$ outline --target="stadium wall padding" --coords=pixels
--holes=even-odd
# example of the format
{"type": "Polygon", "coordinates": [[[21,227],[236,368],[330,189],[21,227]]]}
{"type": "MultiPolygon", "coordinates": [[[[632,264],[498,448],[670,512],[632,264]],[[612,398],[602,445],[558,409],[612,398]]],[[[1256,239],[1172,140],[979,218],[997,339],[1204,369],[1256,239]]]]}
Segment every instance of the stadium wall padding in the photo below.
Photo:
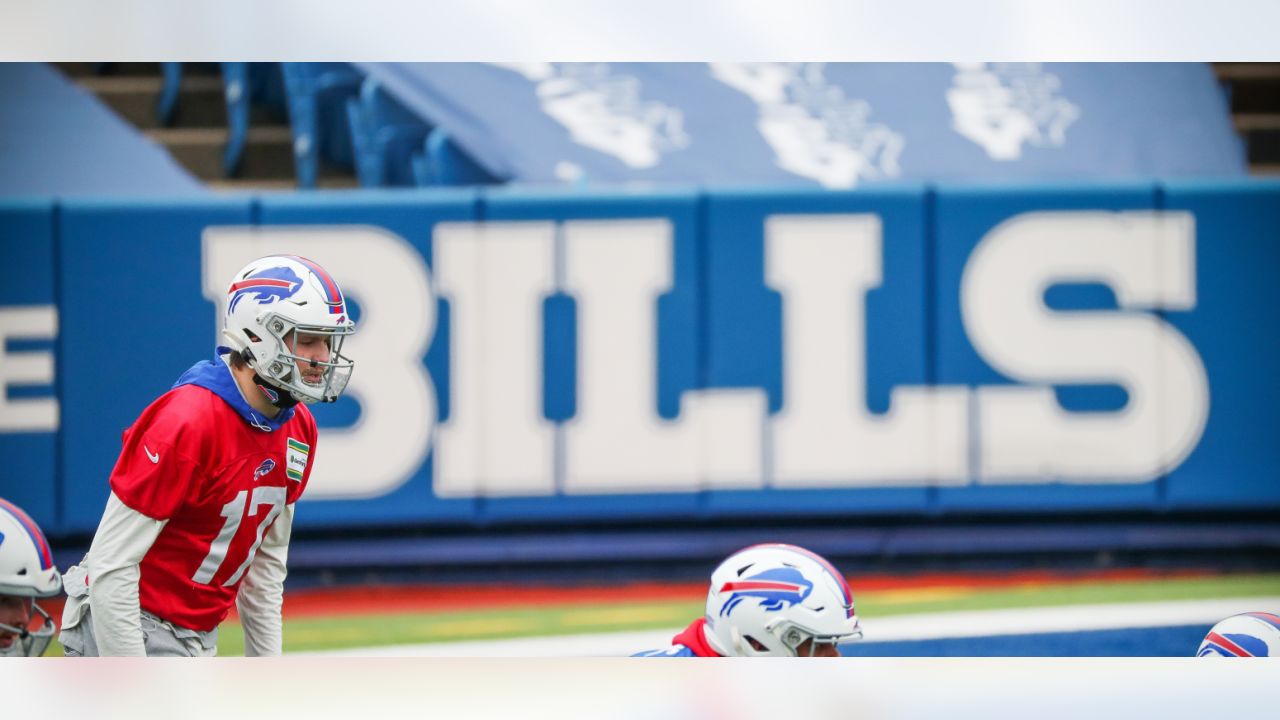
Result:
{"type": "Polygon", "coordinates": [[[322,429],[312,484],[297,517],[303,528],[445,526],[808,516],[849,517],[1280,509],[1280,391],[1271,377],[1280,355],[1275,308],[1280,307],[1280,182],[1232,180],[1018,186],[894,185],[851,191],[782,190],[538,191],[524,189],[291,194],[166,201],[43,199],[0,202],[1,495],[24,507],[54,536],[93,531],[102,510],[123,429],[190,364],[211,356],[229,274],[255,256],[290,251],[326,265],[347,292],[359,332],[348,348],[358,364],[347,397],[314,410],[322,429]]]}

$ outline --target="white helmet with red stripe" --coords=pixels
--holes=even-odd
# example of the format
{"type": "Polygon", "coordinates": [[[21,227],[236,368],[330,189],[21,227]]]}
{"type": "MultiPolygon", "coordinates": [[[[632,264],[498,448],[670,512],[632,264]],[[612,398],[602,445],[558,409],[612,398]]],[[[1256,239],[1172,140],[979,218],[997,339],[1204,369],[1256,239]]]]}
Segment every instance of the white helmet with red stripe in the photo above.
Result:
{"type": "Polygon", "coordinates": [[[1219,622],[1211,629],[1202,642],[1196,654],[1200,657],[1280,657],[1280,615],[1266,612],[1249,612],[1230,617],[1219,622]]]}
{"type": "Polygon", "coordinates": [[[18,625],[0,623],[0,636],[12,640],[15,635],[24,655],[40,656],[53,638],[54,626],[48,615],[33,599],[57,596],[62,590],[62,580],[53,562],[50,547],[38,525],[18,507],[0,497],[0,596],[18,597],[28,604],[27,619],[18,625]],[[30,617],[34,614],[44,620],[35,630],[30,630],[30,617]]]}
{"type": "Polygon", "coordinates": [[[268,256],[251,262],[236,274],[229,285],[223,334],[233,349],[239,352],[265,383],[290,394],[294,400],[305,403],[332,402],[340,396],[350,377],[354,363],[340,353],[344,339],[355,330],[346,300],[334,279],[318,264],[299,256],[268,256]],[[324,336],[329,348],[328,360],[314,363],[325,370],[319,381],[309,382],[299,368],[299,363],[311,364],[294,353],[293,346],[298,333],[324,336]]]}
{"type": "Polygon", "coordinates": [[[783,544],[761,544],[744,549],[728,557],[712,574],[706,609],[706,636],[713,649],[723,656],[796,656],[808,640],[807,654],[814,654],[820,644],[834,644],[859,639],[862,635],[850,588],[842,575],[824,558],[800,547],[783,544]]]}

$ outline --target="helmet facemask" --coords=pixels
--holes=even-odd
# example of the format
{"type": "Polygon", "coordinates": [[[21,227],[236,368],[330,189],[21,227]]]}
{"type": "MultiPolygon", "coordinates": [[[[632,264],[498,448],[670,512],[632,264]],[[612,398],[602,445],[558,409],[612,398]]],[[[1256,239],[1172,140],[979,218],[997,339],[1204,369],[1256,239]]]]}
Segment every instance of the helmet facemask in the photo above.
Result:
{"type": "Polygon", "coordinates": [[[7,600],[16,599],[22,601],[24,618],[20,627],[6,624],[1,626],[5,632],[18,635],[16,643],[29,656],[43,654],[55,632],[53,621],[35,600],[56,596],[62,592],[62,579],[52,561],[52,552],[38,525],[23,511],[0,497],[0,573],[0,596],[7,600]],[[38,618],[42,621],[38,628],[31,630],[32,621],[38,618]]]}
{"type": "MultiPolygon", "coordinates": [[[[253,358],[245,357],[264,380],[288,392],[300,403],[335,402],[347,385],[354,365],[353,361],[341,353],[345,338],[353,333],[355,327],[349,324],[341,327],[326,327],[296,324],[284,315],[271,311],[264,313],[259,325],[270,337],[269,347],[274,345],[274,353],[263,356],[254,350],[253,358]],[[296,352],[298,334],[320,336],[326,339],[329,349],[329,360],[321,361],[304,358],[296,352]],[[303,369],[308,367],[324,369],[319,382],[309,382],[303,369]]],[[[249,346],[252,352],[257,342],[249,346]]]]}
{"type": "Polygon", "coordinates": [[[837,635],[826,635],[803,627],[794,622],[780,618],[766,626],[766,630],[772,635],[795,657],[813,657],[817,655],[817,650],[820,645],[837,646],[841,643],[861,639],[862,632],[855,616],[851,632],[837,635]],[[811,641],[807,651],[802,653],[800,649],[807,641],[811,641]]]}
{"type": "Polygon", "coordinates": [[[21,649],[24,657],[41,657],[52,641],[55,629],[55,624],[47,612],[32,600],[30,615],[32,619],[37,617],[41,618],[40,626],[34,630],[30,630],[30,622],[24,627],[18,627],[0,623],[0,631],[14,633],[18,636],[16,642],[21,649]]]}

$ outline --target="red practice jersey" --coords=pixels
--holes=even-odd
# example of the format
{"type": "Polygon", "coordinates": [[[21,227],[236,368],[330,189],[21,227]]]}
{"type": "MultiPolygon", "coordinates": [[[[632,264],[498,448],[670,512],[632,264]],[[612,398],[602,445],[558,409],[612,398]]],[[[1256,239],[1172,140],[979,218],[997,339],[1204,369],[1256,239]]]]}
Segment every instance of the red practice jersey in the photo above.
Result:
{"type": "Polygon", "coordinates": [[[263,538],[287,504],[295,502],[303,493],[311,473],[317,429],[312,415],[303,404],[296,407],[291,417],[272,432],[250,424],[213,391],[197,385],[180,385],[154,401],[124,434],[123,450],[110,478],[111,489],[125,505],[151,518],[168,521],[141,563],[139,590],[140,608],[180,626],[201,631],[211,631],[229,614],[240,585],[263,538]]]}

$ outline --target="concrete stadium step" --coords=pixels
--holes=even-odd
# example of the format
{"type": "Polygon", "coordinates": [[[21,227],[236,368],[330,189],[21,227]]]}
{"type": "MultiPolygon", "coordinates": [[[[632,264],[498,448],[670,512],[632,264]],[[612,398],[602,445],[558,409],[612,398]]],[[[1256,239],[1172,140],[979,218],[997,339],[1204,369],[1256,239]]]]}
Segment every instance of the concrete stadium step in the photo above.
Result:
{"type": "Polygon", "coordinates": [[[1280,78],[1280,62],[1219,62],[1213,64],[1213,68],[1220,79],[1233,82],[1242,80],[1265,79],[1275,79],[1280,78]]]}
{"type": "Polygon", "coordinates": [[[1237,130],[1246,140],[1249,165],[1272,165],[1280,163],[1280,112],[1272,113],[1238,113],[1233,116],[1237,130]]]}
{"type": "Polygon", "coordinates": [[[75,78],[108,75],[151,75],[158,76],[161,72],[161,62],[134,63],[102,62],[54,62],[53,65],[68,75],[75,78]]]}
{"type": "MultiPolygon", "coordinates": [[[[228,178],[226,179],[211,180],[206,183],[210,190],[222,193],[231,193],[290,192],[298,190],[295,179],[266,180],[260,179],[244,179],[228,178]]],[[[317,190],[348,190],[360,187],[355,177],[334,175],[319,177],[317,183],[317,190]]]]}
{"type": "MultiPolygon", "coordinates": [[[[148,130],[146,134],[154,140],[163,144],[177,161],[198,177],[206,181],[224,179],[222,167],[222,154],[226,145],[228,132],[225,127],[215,128],[164,128],[148,130]]],[[[267,180],[292,180],[294,176],[294,164],[292,152],[292,140],[289,128],[284,126],[252,127],[248,134],[240,173],[240,177],[267,180]]]]}
{"type": "Polygon", "coordinates": [[[1251,175],[1270,175],[1275,173],[1269,167],[1280,163],[1280,63],[1223,62],[1212,64],[1218,79],[1228,88],[1230,105],[1237,131],[1246,142],[1247,154],[1251,175]]]}
{"type": "Polygon", "coordinates": [[[1234,81],[1231,85],[1230,105],[1233,113],[1271,113],[1280,112],[1280,75],[1272,77],[1261,77],[1250,79],[1246,81],[1234,81]]]}
{"type": "MultiPolygon", "coordinates": [[[[265,107],[251,108],[250,127],[237,178],[225,178],[222,168],[222,154],[228,141],[227,120],[220,65],[216,63],[183,63],[180,91],[170,127],[161,127],[155,110],[164,85],[161,63],[81,63],[64,62],[52,64],[102,101],[124,119],[164,146],[182,166],[218,191],[283,191],[295,189],[295,170],[292,152],[292,139],[286,117],[276,117],[265,107]]],[[[321,190],[358,187],[353,171],[322,166],[318,186],[321,190]]]]}
{"type": "MultiPolygon", "coordinates": [[[[161,62],[53,62],[52,65],[71,77],[106,76],[158,76],[162,74],[161,62]]],[[[183,75],[220,75],[219,63],[199,62],[197,63],[183,63],[183,75]]]]}
{"type": "Polygon", "coordinates": [[[1234,117],[1234,122],[1238,131],[1243,132],[1266,130],[1280,130],[1280,113],[1236,113],[1234,117]]]}
{"type": "MultiPolygon", "coordinates": [[[[94,92],[104,102],[124,118],[139,128],[146,129],[161,127],[155,110],[163,88],[163,79],[158,76],[131,76],[91,76],[77,78],[80,85],[94,92]]],[[[221,78],[217,76],[198,75],[183,78],[172,121],[173,127],[218,127],[226,124],[226,111],[221,78]]]]}

